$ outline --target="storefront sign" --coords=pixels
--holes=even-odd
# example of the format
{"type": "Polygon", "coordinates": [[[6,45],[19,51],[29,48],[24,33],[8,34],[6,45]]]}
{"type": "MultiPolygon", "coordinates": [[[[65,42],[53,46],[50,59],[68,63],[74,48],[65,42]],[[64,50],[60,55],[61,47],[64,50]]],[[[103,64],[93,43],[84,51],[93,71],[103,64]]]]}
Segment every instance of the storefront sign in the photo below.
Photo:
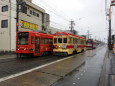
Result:
{"type": "Polygon", "coordinates": [[[38,29],[38,25],[34,24],[21,20],[20,23],[21,28],[29,29],[33,30],[37,30],[38,29]]]}

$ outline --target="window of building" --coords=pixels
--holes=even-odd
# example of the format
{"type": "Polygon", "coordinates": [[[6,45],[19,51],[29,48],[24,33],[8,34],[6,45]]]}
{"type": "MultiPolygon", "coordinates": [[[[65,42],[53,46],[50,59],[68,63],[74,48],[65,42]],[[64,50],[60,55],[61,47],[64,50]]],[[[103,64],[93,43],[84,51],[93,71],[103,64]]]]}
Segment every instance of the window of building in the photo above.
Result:
{"type": "Polygon", "coordinates": [[[33,10],[33,15],[36,16],[36,14],[33,10]]]}
{"type": "Polygon", "coordinates": [[[2,8],[2,12],[8,11],[8,5],[4,6],[2,8]]]}
{"type": "Polygon", "coordinates": [[[22,7],[22,12],[26,14],[27,14],[27,7],[23,6],[22,7]]]}
{"type": "Polygon", "coordinates": [[[30,14],[32,15],[32,10],[30,10],[30,14]]]}
{"type": "Polygon", "coordinates": [[[37,12],[37,17],[39,17],[39,14],[37,12]]]}
{"type": "Polygon", "coordinates": [[[1,28],[7,28],[8,26],[8,20],[2,20],[1,23],[1,28]]]}

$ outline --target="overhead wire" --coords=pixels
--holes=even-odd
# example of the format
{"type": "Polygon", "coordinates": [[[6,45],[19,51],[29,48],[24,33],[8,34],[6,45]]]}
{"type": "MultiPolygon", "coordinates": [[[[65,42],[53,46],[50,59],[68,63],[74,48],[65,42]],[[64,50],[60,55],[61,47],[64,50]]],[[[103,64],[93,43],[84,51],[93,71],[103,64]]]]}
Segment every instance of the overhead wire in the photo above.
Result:
{"type": "MultiPolygon", "coordinates": [[[[42,0],[38,0],[41,2],[42,4],[42,2],[46,5],[52,10],[55,12],[56,12],[57,15],[59,13],[55,10],[57,9],[52,8],[48,3],[42,0]]],[[[60,15],[61,17],[62,18],[67,21],[70,21],[64,17],[66,16],[64,16],[60,15]]],[[[61,13],[63,13],[62,10],[61,13]]]]}
{"type": "MultiPolygon", "coordinates": [[[[0,15],[16,19],[16,17],[13,17],[13,16],[8,16],[8,15],[0,14],[0,15]]],[[[66,26],[60,24],[53,21],[50,22],[55,23],[55,24],[63,26],[65,28],[65,27],[67,28],[66,26]]],[[[15,11],[16,12],[16,9],[15,8],[13,9],[11,7],[10,10],[15,11]],[[15,9],[15,10],[14,9],[15,9]]],[[[0,4],[2,4],[2,5],[7,5],[2,3],[0,3],[0,4]]],[[[7,4],[11,4],[12,5],[12,3],[7,3],[7,4]]],[[[38,20],[42,21],[41,19],[37,19],[38,20]]],[[[6,0],[4,0],[4,3],[6,0]]],[[[19,19],[19,20],[22,20],[22,19],[19,19]]],[[[36,19],[36,18],[33,18],[36,19]]],[[[13,4],[14,5],[14,3],[13,4]]],[[[16,4],[15,4],[16,5],[16,4]]]]}
{"type": "MultiPolygon", "coordinates": [[[[58,17],[68,22],[70,21],[66,19],[63,19],[65,18],[61,16],[49,9],[44,6],[43,6],[45,9],[54,14],[58,17]]],[[[35,1],[33,1],[34,3],[39,5],[39,3],[35,1]]],[[[27,0],[27,1],[28,1],[29,0],[27,0]]]]}

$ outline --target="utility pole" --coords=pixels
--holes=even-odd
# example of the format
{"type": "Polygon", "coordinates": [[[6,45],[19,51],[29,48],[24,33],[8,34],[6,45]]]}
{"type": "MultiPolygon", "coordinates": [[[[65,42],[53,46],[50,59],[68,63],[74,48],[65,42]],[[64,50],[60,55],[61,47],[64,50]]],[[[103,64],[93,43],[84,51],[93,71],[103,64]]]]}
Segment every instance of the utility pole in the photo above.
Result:
{"type": "Polygon", "coordinates": [[[72,19],[70,22],[70,26],[71,32],[73,32],[75,24],[75,23],[72,19]]]}
{"type": "Polygon", "coordinates": [[[87,32],[87,38],[90,39],[91,39],[91,37],[92,33],[91,35],[89,29],[87,32]]]}
{"type": "Polygon", "coordinates": [[[88,40],[89,38],[89,33],[90,33],[88,29],[87,34],[88,40]]]}
{"type": "Polygon", "coordinates": [[[19,23],[18,25],[19,21],[19,0],[16,0],[17,4],[17,8],[16,13],[17,11],[16,18],[16,32],[18,32],[19,23]]]}
{"type": "Polygon", "coordinates": [[[115,0],[114,0],[110,2],[112,3],[111,4],[109,10],[109,15],[108,13],[109,19],[109,28],[108,35],[109,33],[108,40],[108,47],[110,51],[112,49],[111,36],[111,31],[112,33],[111,28],[111,12],[112,14],[111,10],[112,6],[115,6],[115,0]]]}
{"type": "Polygon", "coordinates": [[[17,7],[16,12],[16,32],[20,31],[19,30],[19,12],[23,10],[22,7],[23,5],[24,7],[25,3],[23,0],[16,0],[17,4],[16,9],[17,7]]]}

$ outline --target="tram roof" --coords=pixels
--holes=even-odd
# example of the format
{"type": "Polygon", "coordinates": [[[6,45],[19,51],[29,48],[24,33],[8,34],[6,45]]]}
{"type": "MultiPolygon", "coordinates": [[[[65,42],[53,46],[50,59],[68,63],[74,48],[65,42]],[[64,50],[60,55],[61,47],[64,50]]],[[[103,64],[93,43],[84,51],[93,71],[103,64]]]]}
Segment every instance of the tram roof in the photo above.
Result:
{"type": "Polygon", "coordinates": [[[20,31],[17,33],[24,32],[29,32],[30,34],[42,37],[48,37],[46,36],[53,37],[53,35],[45,33],[32,31],[20,31]]]}
{"type": "Polygon", "coordinates": [[[57,36],[65,36],[63,35],[68,36],[69,35],[81,38],[82,39],[87,39],[81,36],[77,35],[75,35],[70,33],[62,32],[56,32],[56,33],[52,35],[57,36]]]}

